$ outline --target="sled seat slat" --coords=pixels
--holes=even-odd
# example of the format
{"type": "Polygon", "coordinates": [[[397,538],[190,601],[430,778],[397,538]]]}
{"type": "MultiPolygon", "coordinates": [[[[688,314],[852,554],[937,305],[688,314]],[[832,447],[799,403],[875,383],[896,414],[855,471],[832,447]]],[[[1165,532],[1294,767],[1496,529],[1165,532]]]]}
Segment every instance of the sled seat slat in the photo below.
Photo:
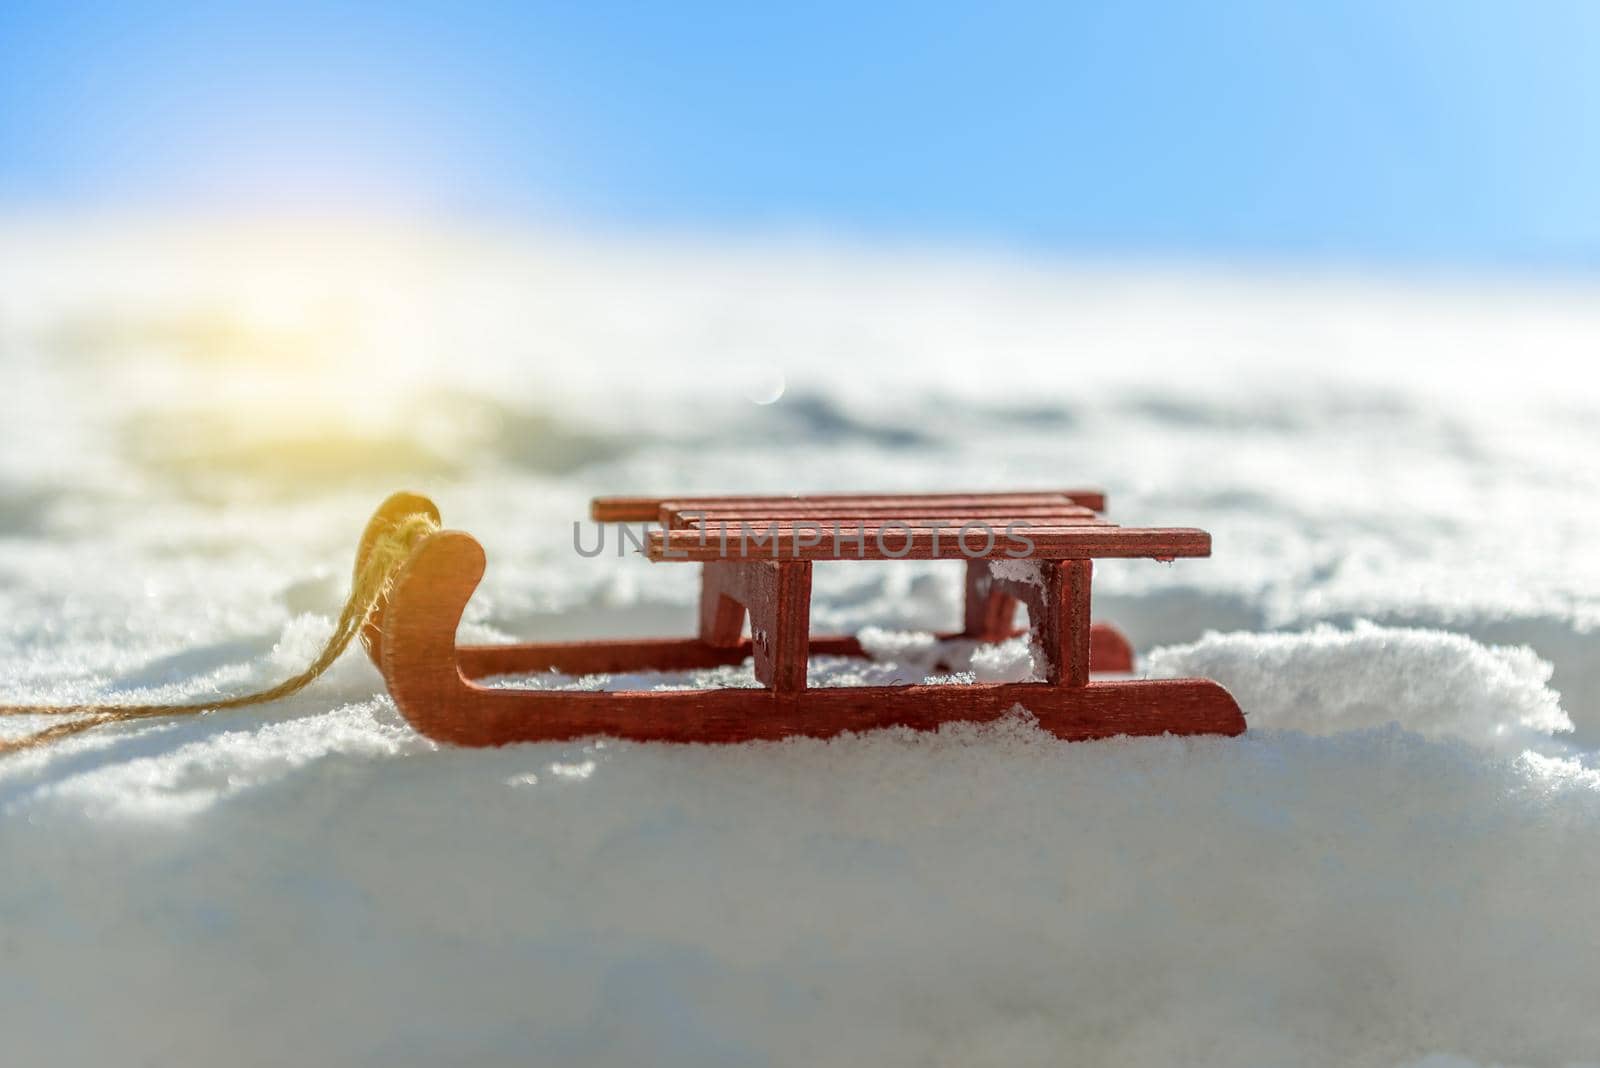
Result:
{"type": "Polygon", "coordinates": [[[681,507],[677,501],[663,504],[659,518],[662,525],[673,530],[708,524],[769,521],[853,522],[863,520],[880,522],[942,519],[957,516],[1002,525],[1005,520],[1016,519],[1041,524],[1054,520],[1094,519],[1098,514],[1090,509],[1070,504],[1027,506],[973,502],[946,504],[817,505],[813,504],[691,508],[681,507]]]}
{"type": "MultiPolygon", "coordinates": [[[[729,537],[726,542],[699,529],[652,531],[644,555],[656,562],[695,562],[741,560],[866,560],[999,559],[1016,558],[1018,544],[1006,538],[1003,527],[995,530],[992,544],[986,547],[982,533],[975,531],[963,546],[957,532],[894,528],[886,532],[883,539],[867,536],[859,547],[852,537],[835,546],[832,534],[824,534],[818,543],[799,537],[764,539],[729,537]]],[[[1137,528],[1104,523],[1078,526],[1031,526],[1024,532],[1033,545],[1026,558],[1044,560],[1115,558],[1169,559],[1210,556],[1211,540],[1207,531],[1187,528],[1137,528]]]]}
{"type": "Polygon", "coordinates": [[[657,520],[664,505],[692,509],[812,505],[838,508],[857,506],[927,505],[965,510],[967,505],[1010,506],[1080,506],[1096,511],[1105,511],[1105,493],[1094,488],[1043,491],[956,493],[831,493],[800,495],[730,495],[674,497],[605,496],[594,498],[591,503],[591,517],[598,522],[648,522],[657,520]]]}
{"type": "Polygon", "coordinates": [[[1001,536],[1013,523],[1021,530],[1115,526],[1108,521],[1092,514],[1088,516],[1017,515],[1013,513],[998,513],[993,515],[876,517],[758,518],[718,518],[690,524],[676,529],[714,537],[725,531],[728,537],[737,537],[741,532],[758,533],[775,530],[787,535],[796,531],[804,533],[831,532],[836,529],[848,535],[861,530],[872,536],[881,531],[891,535],[900,530],[944,530],[954,536],[964,526],[988,527],[1001,536]]]}

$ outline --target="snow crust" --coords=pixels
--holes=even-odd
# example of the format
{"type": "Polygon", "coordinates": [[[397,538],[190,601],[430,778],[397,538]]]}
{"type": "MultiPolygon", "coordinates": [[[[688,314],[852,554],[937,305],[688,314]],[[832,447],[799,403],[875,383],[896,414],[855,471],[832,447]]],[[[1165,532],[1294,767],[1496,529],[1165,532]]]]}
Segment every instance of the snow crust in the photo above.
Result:
{"type": "MultiPolygon", "coordinates": [[[[462,625],[463,642],[689,632],[695,570],[572,551],[572,525],[592,492],[1105,484],[1118,520],[1211,529],[1213,560],[1096,564],[1096,615],[1128,630],[1147,675],[1208,675],[1230,688],[1249,717],[1245,738],[1057,743],[1019,710],[999,724],[720,748],[588,742],[473,752],[435,747],[410,731],[359,654],[296,699],[260,711],[92,734],[0,763],[0,1031],[14,1064],[1056,1064],[1559,1065],[1600,1059],[1600,573],[1594,560],[1600,395],[1587,362],[1600,341],[1600,304],[1588,288],[1067,268],[969,256],[804,247],[613,246],[562,239],[164,228],[78,231],[0,227],[0,696],[19,701],[195,699],[273,682],[310,660],[337,612],[356,535],[374,503],[401,485],[424,490],[488,548],[489,572],[462,625]],[[789,392],[770,405],[745,398],[777,369],[789,392]]],[[[958,617],[958,566],[819,565],[813,626],[860,633],[872,660],[815,659],[817,684],[1029,679],[1027,643],[935,643],[958,617]]],[[[503,679],[515,686],[754,685],[750,666],[664,676],[503,679]]]]}

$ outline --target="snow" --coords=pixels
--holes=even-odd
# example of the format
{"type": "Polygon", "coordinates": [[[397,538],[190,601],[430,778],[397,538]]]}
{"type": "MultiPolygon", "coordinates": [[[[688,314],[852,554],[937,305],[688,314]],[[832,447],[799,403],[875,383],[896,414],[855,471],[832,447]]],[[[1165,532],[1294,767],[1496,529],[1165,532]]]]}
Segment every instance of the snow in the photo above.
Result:
{"type": "MultiPolygon", "coordinates": [[[[1143,266],[1038,264],[968,253],[822,246],[143,224],[85,230],[0,225],[0,694],[19,701],[194,698],[273,682],[308,662],[327,633],[365,515],[392,488],[420,488],[488,547],[489,571],[461,632],[466,641],[686,632],[693,618],[694,569],[572,551],[572,522],[598,492],[1106,485],[1118,519],[1213,530],[1213,560],[1097,564],[1097,615],[1125,626],[1149,675],[1207,674],[1231,688],[1249,718],[1244,738],[1056,743],[1019,711],[998,724],[720,748],[587,743],[453,751],[416,737],[357,654],[297,698],[262,710],[89,734],[0,763],[0,1025],[15,1064],[1278,1064],[1463,1065],[1597,1063],[1600,1001],[1600,568],[1590,550],[1598,520],[1600,301],[1581,283],[1233,274],[1143,266]]],[[[815,659],[811,678],[831,684],[1030,678],[1027,644],[934,643],[957,619],[957,565],[819,565],[814,625],[860,633],[874,660],[815,659]]],[[[754,685],[748,665],[664,676],[506,679],[502,686],[754,685]]]]}
{"type": "Polygon", "coordinates": [[[1251,725],[1326,735],[1396,722],[1396,707],[1405,708],[1405,728],[1431,739],[1453,738],[1510,755],[1549,744],[1551,735],[1574,730],[1549,683],[1553,668],[1529,647],[1484,646],[1463,636],[1442,631],[1381,627],[1360,621],[1348,631],[1322,624],[1304,633],[1207,635],[1198,642],[1155,649],[1146,661],[1150,674],[1171,677],[1202,676],[1222,682],[1251,712],[1251,725]]]}

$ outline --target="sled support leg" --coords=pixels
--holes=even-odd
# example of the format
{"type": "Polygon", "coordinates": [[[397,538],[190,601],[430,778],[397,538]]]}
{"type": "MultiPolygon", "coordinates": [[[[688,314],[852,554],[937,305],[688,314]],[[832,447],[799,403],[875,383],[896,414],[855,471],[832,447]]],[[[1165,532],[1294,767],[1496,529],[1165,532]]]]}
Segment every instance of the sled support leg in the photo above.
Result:
{"type": "Polygon", "coordinates": [[[790,692],[805,689],[809,639],[809,613],[812,579],[811,563],[807,561],[763,562],[715,562],[703,564],[700,609],[700,640],[719,649],[739,646],[745,614],[749,615],[756,676],[762,684],[778,691],[790,692]]]}
{"type": "MultiPolygon", "coordinates": [[[[1032,640],[1042,659],[1044,681],[1053,685],[1082,686],[1088,683],[1093,635],[1090,621],[1092,560],[969,561],[967,565],[964,636],[984,641],[999,641],[1011,636],[1016,606],[1020,602],[1028,607],[1032,640]]],[[[1127,641],[1113,631],[1094,644],[1108,646],[1119,640],[1125,649],[1127,641]]],[[[1127,667],[1132,668],[1129,652],[1127,667]]]]}

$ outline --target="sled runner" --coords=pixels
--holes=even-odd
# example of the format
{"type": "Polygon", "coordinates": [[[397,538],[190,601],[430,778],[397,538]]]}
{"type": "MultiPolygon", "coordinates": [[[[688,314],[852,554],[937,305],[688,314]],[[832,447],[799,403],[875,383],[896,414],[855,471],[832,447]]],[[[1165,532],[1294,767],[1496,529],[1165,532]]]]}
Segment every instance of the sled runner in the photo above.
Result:
{"type": "MultiPolygon", "coordinates": [[[[1091,490],[1068,492],[595,499],[591,516],[601,522],[660,522],[644,549],[654,562],[700,562],[703,571],[697,637],[457,647],[455,636],[464,608],[485,571],[480,543],[461,531],[438,530],[418,542],[361,633],[401,713],[419,732],[441,742],[479,746],[602,735],[654,741],[731,742],[802,735],[820,737],[899,725],[928,730],[947,722],[995,719],[1019,704],[1062,739],[1086,739],[1118,735],[1243,733],[1245,721],[1231,694],[1210,679],[1094,679],[1089,673],[1131,671],[1132,648],[1114,627],[1089,621],[1093,559],[1140,557],[1166,560],[1210,555],[1210,536],[1201,530],[1121,527],[1103,518],[1104,496],[1091,490]],[[1016,605],[1026,604],[1040,682],[826,687],[807,686],[808,655],[867,656],[855,637],[811,635],[809,621],[813,562],[837,560],[952,559],[966,563],[964,628],[954,636],[990,643],[1013,636],[1016,605]],[[739,664],[752,657],[759,687],[658,691],[513,690],[482,687],[471,679],[552,670],[570,675],[692,669],[739,664]]],[[[357,562],[358,571],[377,533],[411,514],[440,518],[431,500],[405,492],[388,498],[368,525],[357,562]]]]}

